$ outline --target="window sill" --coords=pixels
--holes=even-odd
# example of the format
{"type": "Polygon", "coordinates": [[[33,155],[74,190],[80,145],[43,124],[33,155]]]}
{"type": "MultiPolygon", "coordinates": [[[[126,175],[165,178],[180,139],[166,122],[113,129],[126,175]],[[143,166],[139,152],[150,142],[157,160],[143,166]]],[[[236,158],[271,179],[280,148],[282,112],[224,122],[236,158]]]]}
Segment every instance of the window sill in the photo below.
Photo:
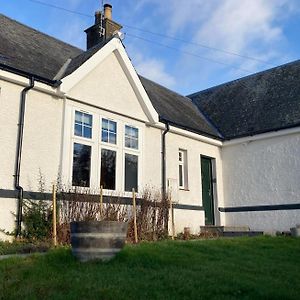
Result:
{"type": "Polygon", "coordinates": [[[179,188],[180,191],[191,191],[187,188],[179,188]]]}

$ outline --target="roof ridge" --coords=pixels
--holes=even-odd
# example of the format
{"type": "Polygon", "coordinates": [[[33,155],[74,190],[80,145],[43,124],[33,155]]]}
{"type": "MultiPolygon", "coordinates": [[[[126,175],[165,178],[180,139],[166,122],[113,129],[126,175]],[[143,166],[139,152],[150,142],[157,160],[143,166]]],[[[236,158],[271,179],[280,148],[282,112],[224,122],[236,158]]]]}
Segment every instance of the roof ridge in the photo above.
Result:
{"type": "Polygon", "coordinates": [[[18,24],[32,31],[37,32],[37,33],[52,39],[60,43],[61,44],[66,45],[73,48],[77,50],[84,51],[84,50],[75,46],[65,42],[51,35],[38,30],[25,24],[20,22],[20,21],[13,19],[1,13],[0,12],[0,16],[3,17],[8,20],[18,24]]]}
{"type": "Polygon", "coordinates": [[[212,90],[228,85],[245,80],[249,78],[255,77],[255,76],[273,71],[276,69],[281,69],[279,68],[285,67],[297,62],[300,62],[300,59],[297,59],[283,64],[264,70],[253,73],[233,80],[216,85],[197,92],[195,92],[186,96],[188,98],[196,96],[199,94],[212,90]]]}

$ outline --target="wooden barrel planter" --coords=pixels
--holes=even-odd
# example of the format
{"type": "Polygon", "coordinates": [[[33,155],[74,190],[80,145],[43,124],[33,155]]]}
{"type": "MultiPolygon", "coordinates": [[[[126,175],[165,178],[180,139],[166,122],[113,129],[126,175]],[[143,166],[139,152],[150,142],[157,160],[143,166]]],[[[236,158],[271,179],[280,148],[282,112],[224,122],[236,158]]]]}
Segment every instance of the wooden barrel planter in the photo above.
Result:
{"type": "Polygon", "coordinates": [[[72,252],[74,256],[83,262],[96,259],[109,260],[113,258],[123,247],[125,243],[127,232],[127,223],[115,221],[82,221],[78,222],[71,222],[71,238],[72,252]]]}

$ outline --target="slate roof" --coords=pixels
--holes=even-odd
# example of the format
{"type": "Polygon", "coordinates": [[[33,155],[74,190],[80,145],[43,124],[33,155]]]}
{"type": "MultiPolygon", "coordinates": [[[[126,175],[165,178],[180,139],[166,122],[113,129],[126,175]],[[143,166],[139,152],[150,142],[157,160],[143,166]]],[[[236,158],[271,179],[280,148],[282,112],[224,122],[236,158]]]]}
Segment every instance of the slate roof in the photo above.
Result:
{"type": "Polygon", "coordinates": [[[219,130],[225,139],[230,139],[293,127],[300,126],[300,59],[293,62],[271,69],[236,80],[188,96],[219,130]]]}
{"type": "Polygon", "coordinates": [[[141,76],[139,77],[155,109],[158,113],[161,121],[168,121],[169,123],[184,129],[205,135],[213,137],[220,137],[218,132],[206,119],[192,102],[190,99],[174,92],[152,81],[141,76]]]}
{"type": "Polygon", "coordinates": [[[82,50],[61,41],[24,25],[1,14],[0,15],[0,64],[4,66],[10,67],[42,77],[46,79],[52,80],[66,61],[69,58],[73,58],[79,55],[82,51],[82,50]]]}

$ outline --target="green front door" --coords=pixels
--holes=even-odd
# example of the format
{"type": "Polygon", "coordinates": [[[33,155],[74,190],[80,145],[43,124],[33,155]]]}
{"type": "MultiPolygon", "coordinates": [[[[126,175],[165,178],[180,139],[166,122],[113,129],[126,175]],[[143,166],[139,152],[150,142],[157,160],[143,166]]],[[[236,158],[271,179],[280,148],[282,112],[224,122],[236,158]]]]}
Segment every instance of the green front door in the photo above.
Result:
{"type": "Polygon", "coordinates": [[[201,156],[201,167],[202,189],[202,201],[205,213],[205,225],[214,225],[214,207],[213,190],[212,169],[212,160],[209,158],[201,156]]]}

